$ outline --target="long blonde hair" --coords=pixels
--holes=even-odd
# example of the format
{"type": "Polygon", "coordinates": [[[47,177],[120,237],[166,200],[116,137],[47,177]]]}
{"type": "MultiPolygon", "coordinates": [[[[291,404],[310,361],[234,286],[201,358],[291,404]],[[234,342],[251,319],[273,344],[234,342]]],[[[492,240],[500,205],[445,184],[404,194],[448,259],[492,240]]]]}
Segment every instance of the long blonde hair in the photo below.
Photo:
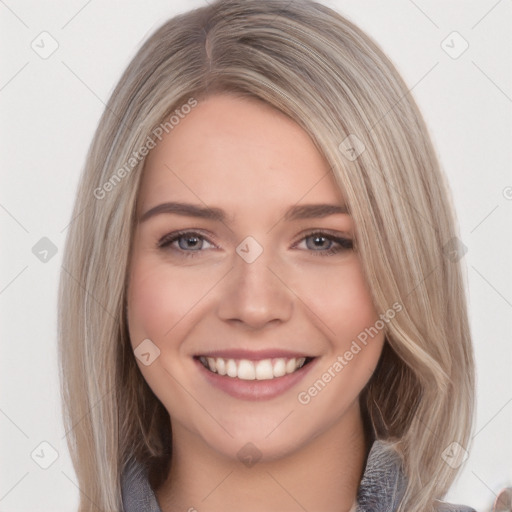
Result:
{"type": "Polygon", "coordinates": [[[386,342],[378,366],[359,399],[379,439],[387,439],[403,460],[408,485],[399,509],[403,512],[432,511],[448,490],[459,470],[446,463],[442,452],[454,442],[468,450],[474,412],[474,363],[454,211],[447,182],[441,171],[422,117],[398,72],[376,44],[356,26],[326,6],[307,0],[221,0],[170,19],[145,42],[124,72],[107,105],[90,148],[80,182],[66,244],[59,293],[59,349],[63,411],[69,448],[81,491],[80,511],[121,511],[120,477],[124,466],[132,454],[147,467],[153,486],[158,486],[169,465],[171,437],[169,415],[141,376],[127,334],[125,293],[137,195],[146,153],[160,126],[172,130],[171,116],[188,112],[184,107],[218,92],[260,99],[286,114],[306,130],[330,164],[356,226],[356,244],[377,311],[383,313],[396,301],[404,308],[385,328],[386,342]]]}

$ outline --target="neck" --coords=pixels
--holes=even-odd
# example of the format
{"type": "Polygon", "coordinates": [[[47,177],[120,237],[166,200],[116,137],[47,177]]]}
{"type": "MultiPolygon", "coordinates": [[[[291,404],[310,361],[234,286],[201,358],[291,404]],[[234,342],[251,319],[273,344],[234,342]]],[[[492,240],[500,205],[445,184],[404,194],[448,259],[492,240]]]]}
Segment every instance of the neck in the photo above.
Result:
{"type": "Polygon", "coordinates": [[[363,470],[368,448],[366,444],[359,405],[357,400],[341,420],[303,445],[293,453],[270,461],[262,460],[247,468],[237,459],[229,459],[214,450],[195,434],[173,423],[173,455],[168,477],[161,487],[156,490],[156,496],[163,512],[188,511],[211,512],[221,510],[228,512],[239,511],[242,503],[244,512],[290,512],[300,510],[321,510],[327,512],[352,512],[363,470]]]}

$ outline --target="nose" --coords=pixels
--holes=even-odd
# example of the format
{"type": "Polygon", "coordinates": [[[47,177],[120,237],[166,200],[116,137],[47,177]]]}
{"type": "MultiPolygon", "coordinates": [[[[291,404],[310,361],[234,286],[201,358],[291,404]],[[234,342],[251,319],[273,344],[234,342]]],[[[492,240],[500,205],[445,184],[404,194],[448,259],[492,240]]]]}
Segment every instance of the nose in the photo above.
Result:
{"type": "Polygon", "coordinates": [[[291,318],[295,296],[287,284],[286,276],[282,266],[277,265],[277,261],[270,250],[265,250],[253,261],[245,259],[236,252],[233,258],[234,266],[226,278],[220,298],[217,313],[219,317],[224,321],[240,325],[252,330],[265,328],[268,324],[276,325],[285,322],[291,318]]]}

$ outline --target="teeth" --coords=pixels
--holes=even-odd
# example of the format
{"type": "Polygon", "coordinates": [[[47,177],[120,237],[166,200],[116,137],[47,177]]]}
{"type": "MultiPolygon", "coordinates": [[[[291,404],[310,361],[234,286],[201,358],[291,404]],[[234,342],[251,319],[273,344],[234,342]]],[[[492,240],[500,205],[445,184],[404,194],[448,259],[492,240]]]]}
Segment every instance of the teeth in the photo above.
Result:
{"type": "MultiPolygon", "coordinates": [[[[232,378],[237,377],[237,366],[234,360],[232,359],[231,359],[227,361],[226,366],[227,375],[232,378]]],[[[210,370],[215,371],[211,369],[210,367],[210,370]]]]}
{"type": "Polygon", "coordinates": [[[215,372],[217,370],[216,366],[216,362],[214,358],[208,357],[207,359],[208,365],[211,370],[215,372]]]}
{"type": "Polygon", "coordinates": [[[286,373],[288,374],[293,372],[296,368],[296,360],[297,359],[293,358],[289,360],[288,360],[286,364],[286,373]]]}
{"type": "Polygon", "coordinates": [[[217,373],[219,373],[221,375],[226,375],[226,365],[225,360],[221,358],[217,358],[216,361],[216,367],[217,373]]]}
{"type": "Polygon", "coordinates": [[[286,375],[286,360],[284,359],[277,359],[274,364],[273,367],[273,376],[276,377],[280,377],[286,375]]]}
{"type": "Polygon", "coordinates": [[[199,359],[203,365],[211,371],[220,375],[226,375],[232,378],[236,377],[243,380],[269,380],[289,374],[294,372],[305,364],[306,358],[277,358],[254,361],[243,359],[239,360],[208,357],[201,356],[199,359]]]}
{"type": "Polygon", "coordinates": [[[255,368],[255,378],[258,380],[268,380],[274,377],[273,373],[273,369],[271,360],[262,360],[256,363],[255,368]]]}
{"type": "Polygon", "coordinates": [[[245,380],[253,380],[256,378],[256,374],[255,365],[251,361],[245,360],[241,360],[238,365],[238,372],[237,374],[238,378],[245,380]]]}

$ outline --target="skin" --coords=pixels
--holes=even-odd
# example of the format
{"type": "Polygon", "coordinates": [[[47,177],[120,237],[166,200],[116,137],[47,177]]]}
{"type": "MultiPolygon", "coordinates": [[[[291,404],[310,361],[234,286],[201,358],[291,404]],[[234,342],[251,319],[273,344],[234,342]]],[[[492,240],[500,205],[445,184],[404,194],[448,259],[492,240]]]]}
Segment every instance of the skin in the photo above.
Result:
{"type": "Polygon", "coordinates": [[[319,231],[353,240],[356,229],[348,213],[300,220],[284,220],[285,209],[297,204],[343,204],[343,198],[327,163],[305,131],[285,115],[256,100],[220,94],[200,102],[148,155],[137,203],[138,218],[157,205],[171,200],[224,209],[227,215],[226,222],[167,213],[151,216],[136,225],[129,272],[128,321],[132,348],[149,338],[161,353],[148,367],[136,359],[144,378],[170,414],[173,434],[173,457],[168,478],[156,493],[162,510],[239,511],[242,502],[244,511],[349,511],[354,502],[364,467],[366,448],[358,397],[376,367],[385,338],[381,331],[305,406],[296,397],[314,383],[349,347],[358,334],[378,320],[357,252],[349,248],[332,254],[324,254],[338,243],[322,239],[316,243],[310,232],[319,231]],[[275,398],[258,401],[237,399],[208,384],[192,357],[210,350],[233,348],[256,350],[275,348],[301,351],[316,356],[315,365],[299,383],[275,398]],[[252,236],[264,250],[256,260],[249,264],[234,250],[248,236],[252,236]],[[163,248],[157,242],[168,233],[186,229],[202,235],[195,245],[187,242],[187,236],[163,248]],[[262,458],[250,468],[242,463],[236,454],[248,441],[256,446],[262,458]]]}

